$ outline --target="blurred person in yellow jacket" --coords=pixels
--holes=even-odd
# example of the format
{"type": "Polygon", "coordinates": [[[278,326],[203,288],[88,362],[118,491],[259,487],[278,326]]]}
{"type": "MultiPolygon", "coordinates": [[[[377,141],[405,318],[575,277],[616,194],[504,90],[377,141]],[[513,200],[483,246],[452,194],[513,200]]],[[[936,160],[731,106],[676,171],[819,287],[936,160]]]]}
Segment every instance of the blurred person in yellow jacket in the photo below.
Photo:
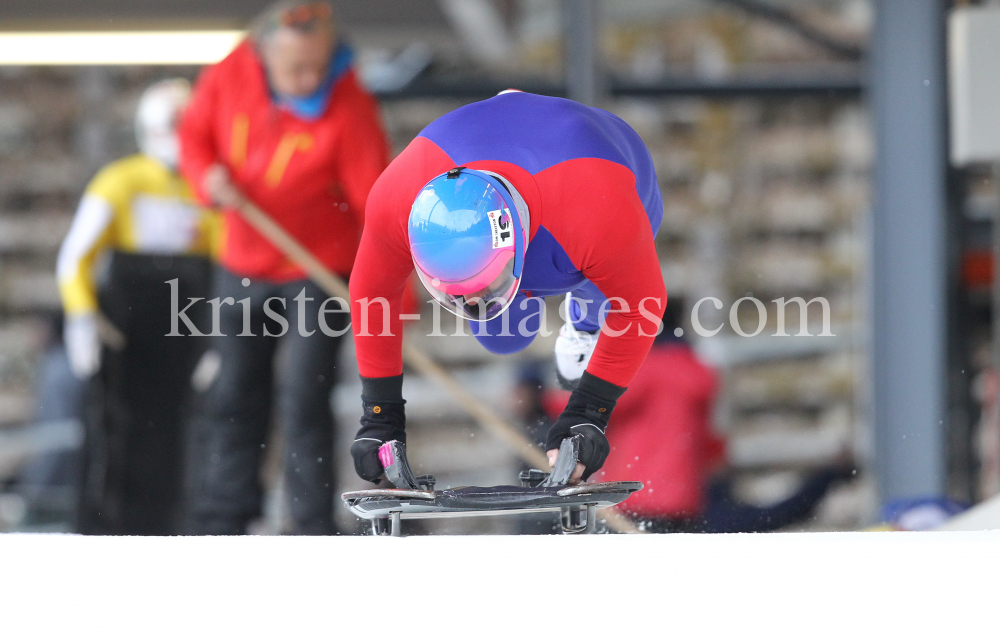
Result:
{"type": "MultiPolygon", "coordinates": [[[[88,185],[58,256],[57,275],[66,318],[64,339],[72,371],[89,384],[85,418],[87,424],[77,530],[85,534],[177,534],[182,516],[185,442],[184,422],[193,369],[204,349],[201,338],[169,336],[178,298],[205,297],[210,286],[210,259],[218,241],[217,214],[199,206],[177,169],[179,150],[175,127],[191,95],[187,81],[174,78],[151,85],[140,98],[134,125],[140,153],[115,161],[101,170],[88,185]]],[[[204,324],[208,316],[196,306],[184,315],[194,323],[204,324]]]]}

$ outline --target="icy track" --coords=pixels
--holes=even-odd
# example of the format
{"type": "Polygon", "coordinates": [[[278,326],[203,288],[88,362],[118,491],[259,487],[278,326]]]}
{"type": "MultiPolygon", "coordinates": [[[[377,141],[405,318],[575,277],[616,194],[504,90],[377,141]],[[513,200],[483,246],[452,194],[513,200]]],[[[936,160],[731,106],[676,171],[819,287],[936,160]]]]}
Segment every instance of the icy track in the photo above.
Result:
{"type": "Polygon", "coordinates": [[[376,635],[410,635],[418,633],[544,633],[554,635],[585,633],[901,633],[1000,633],[1000,531],[975,532],[718,535],[475,536],[463,537],[239,537],[115,538],[28,534],[0,536],[0,633],[244,634],[365,633],[376,635]]]}

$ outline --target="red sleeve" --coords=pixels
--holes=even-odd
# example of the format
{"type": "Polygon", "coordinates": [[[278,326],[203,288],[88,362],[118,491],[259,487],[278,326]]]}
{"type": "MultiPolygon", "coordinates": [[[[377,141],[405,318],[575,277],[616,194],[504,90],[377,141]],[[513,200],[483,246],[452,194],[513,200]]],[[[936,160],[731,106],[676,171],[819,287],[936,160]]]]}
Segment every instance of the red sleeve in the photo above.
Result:
{"type": "Polygon", "coordinates": [[[183,116],[179,130],[180,148],[180,165],[181,171],[198,198],[204,203],[209,203],[208,198],[202,187],[205,173],[210,166],[219,161],[213,123],[217,88],[217,74],[214,67],[210,67],[202,73],[196,85],[190,102],[183,116]]]}
{"type": "Polygon", "coordinates": [[[573,263],[608,299],[619,298],[625,301],[626,307],[613,300],[602,335],[587,368],[589,373],[621,387],[629,384],[648,353],[667,299],[650,223],[635,188],[635,178],[632,172],[620,164],[599,159],[578,159],[558,164],[537,174],[535,178],[543,198],[543,224],[564,249],[573,263]]]}
{"type": "Polygon", "coordinates": [[[402,373],[402,332],[399,314],[402,309],[403,295],[407,280],[413,270],[407,231],[409,212],[416,194],[430,179],[453,166],[451,159],[429,140],[418,137],[395,159],[376,181],[368,197],[365,224],[350,282],[352,326],[360,375],[367,378],[391,377],[402,373]],[[388,308],[388,325],[379,299],[384,299],[388,308]]]}
{"type": "Polygon", "coordinates": [[[337,170],[344,189],[348,205],[355,215],[359,226],[363,226],[365,219],[365,205],[373,185],[389,163],[389,146],[381,121],[378,104],[373,97],[357,84],[357,80],[352,75],[350,79],[354,84],[356,98],[351,100],[351,113],[345,118],[352,122],[346,132],[343,142],[338,145],[339,153],[337,170]]]}

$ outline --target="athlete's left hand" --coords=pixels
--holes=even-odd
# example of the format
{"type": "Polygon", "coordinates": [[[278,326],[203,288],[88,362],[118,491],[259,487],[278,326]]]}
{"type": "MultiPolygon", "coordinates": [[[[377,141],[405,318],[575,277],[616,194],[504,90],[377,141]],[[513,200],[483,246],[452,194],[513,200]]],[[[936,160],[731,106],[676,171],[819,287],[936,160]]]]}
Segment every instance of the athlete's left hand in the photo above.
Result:
{"type": "Polygon", "coordinates": [[[604,434],[611,414],[619,397],[625,392],[625,388],[620,387],[588,373],[584,372],[565,409],[548,432],[545,446],[550,465],[554,465],[559,452],[560,443],[567,437],[579,437],[579,462],[569,482],[574,484],[586,479],[602,467],[610,451],[610,446],[604,434]]]}
{"type": "MultiPolygon", "coordinates": [[[[569,481],[569,484],[577,484],[581,482],[583,474],[587,467],[582,463],[578,462],[576,467],[569,481]]],[[[546,452],[550,468],[554,466],[559,456],[559,449],[553,449],[546,452]]]]}
{"type": "Polygon", "coordinates": [[[559,454],[559,446],[566,437],[576,437],[579,441],[578,463],[569,481],[570,484],[576,484],[586,479],[603,465],[610,451],[610,447],[600,424],[569,410],[569,405],[550,430],[546,442],[547,455],[549,459],[550,466],[554,466],[559,454]]]}

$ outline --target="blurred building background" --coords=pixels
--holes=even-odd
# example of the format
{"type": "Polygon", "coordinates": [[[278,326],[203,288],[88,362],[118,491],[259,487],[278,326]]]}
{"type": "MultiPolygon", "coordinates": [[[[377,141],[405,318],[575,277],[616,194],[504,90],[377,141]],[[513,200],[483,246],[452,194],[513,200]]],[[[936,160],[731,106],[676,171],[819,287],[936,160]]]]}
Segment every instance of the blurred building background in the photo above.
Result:
{"type": "MultiPolygon", "coordinates": [[[[655,160],[666,209],[657,242],[668,293],[685,299],[720,298],[723,311],[704,303],[700,315],[708,329],[725,323],[718,335],[706,339],[684,326],[696,349],[723,374],[715,424],[730,437],[730,456],[745,500],[767,502],[793,490],[803,471],[849,454],[860,466],[859,478],[834,490],[805,529],[850,529],[876,522],[880,503],[897,496],[945,496],[970,504],[982,497],[981,450],[976,444],[984,370],[991,364],[992,221],[1000,203],[996,174],[986,162],[951,170],[942,151],[925,159],[940,172],[944,198],[933,210],[947,231],[924,257],[941,264],[940,346],[910,369],[879,344],[879,319],[888,320],[890,331],[908,332],[892,307],[881,307],[875,263],[882,256],[875,180],[894,185],[892,168],[876,165],[877,145],[897,133],[876,117],[891,117],[892,95],[873,86],[896,77],[898,60],[881,51],[903,35],[940,37],[918,43],[930,52],[936,124],[944,135],[944,23],[948,2],[853,0],[342,0],[333,3],[367,84],[382,100],[384,119],[397,153],[433,118],[509,87],[579,99],[615,112],[639,132],[655,160]],[[923,420],[905,423],[931,443],[917,448],[903,444],[908,428],[879,437],[878,428],[897,425],[876,394],[907,392],[878,374],[900,375],[915,400],[940,394],[925,413],[942,432],[927,434],[923,420]],[[827,299],[833,337],[779,337],[775,298],[827,299]],[[728,309],[743,296],[762,300],[768,314],[759,334],[744,338],[729,325],[728,309]],[[888,32],[877,20],[916,20],[922,15],[931,20],[924,31],[888,32]],[[896,477],[916,484],[913,491],[891,485],[896,477]],[[906,372],[924,373],[907,385],[906,372]],[[898,458],[906,467],[885,467],[898,458]],[[921,381],[937,382],[928,393],[921,381]]],[[[41,448],[69,448],[75,438],[70,427],[29,431],[39,418],[34,382],[44,345],[45,315],[58,311],[54,258],[85,184],[102,164],[135,151],[131,117],[141,90],[157,78],[197,76],[198,65],[70,65],[0,65],[0,483],[0,529],[25,528],[23,494],[11,479],[41,448]]],[[[267,1],[126,1],[6,0],[0,6],[0,32],[240,29],[267,1]]],[[[435,473],[442,485],[511,483],[518,468],[513,455],[413,373],[406,384],[415,469],[435,473]]],[[[497,359],[467,337],[442,337],[421,342],[480,396],[511,417],[515,378],[525,358],[549,360],[553,338],[539,340],[520,357],[497,359]]],[[[360,408],[358,384],[345,383],[335,399],[344,439],[352,436],[360,408]]],[[[271,503],[261,531],[280,531],[283,501],[273,475],[271,503]]],[[[758,330],[755,304],[743,300],[737,312],[746,334],[758,330]]],[[[786,332],[799,333],[799,310],[791,304],[786,315],[786,332]]],[[[813,335],[823,330],[820,307],[811,305],[808,320],[813,335]]],[[[344,460],[342,490],[360,484],[344,460]]],[[[934,137],[918,125],[908,134],[934,137]]]]}

